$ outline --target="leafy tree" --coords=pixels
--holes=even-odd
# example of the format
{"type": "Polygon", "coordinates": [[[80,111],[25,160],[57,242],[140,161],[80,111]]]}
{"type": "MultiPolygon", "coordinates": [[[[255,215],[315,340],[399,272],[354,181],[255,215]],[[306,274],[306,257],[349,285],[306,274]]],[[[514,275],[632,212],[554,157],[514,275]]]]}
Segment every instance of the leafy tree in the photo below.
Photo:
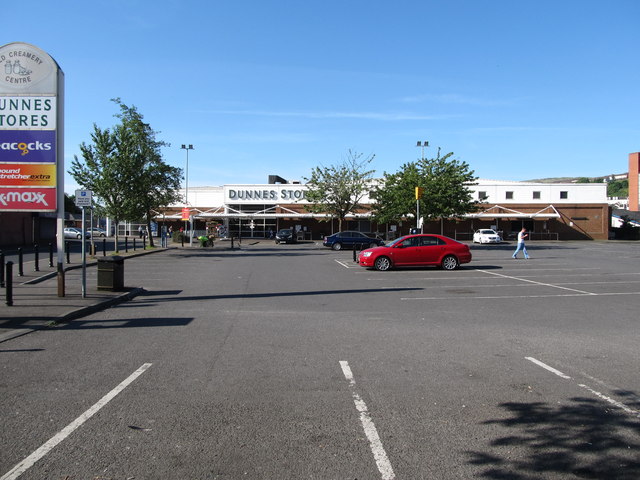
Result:
{"type": "MultiPolygon", "coordinates": [[[[116,101],[120,107],[121,113],[115,116],[121,119],[122,137],[128,140],[127,149],[139,173],[135,182],[131,183],[132,194],[127,200],[127,210],[133,218],[145,218],[147,225],[147,231],[151,232],[150,224],[153,217],[154,210],[158,210],[180,200],[179,192],[182,173],[181,169],[167,164],[162,160],[161,147],[170,146],[165,142],[156,140],[156,132],[152,130],[149,124],[143,122],[143,116],[133,107],[126,106],[117,99],[116,101]]],[[[149,237],[150,247],[154,246],[153,236],[149,237]]]]}
{"type": "MultiPolygon", "coordinates": [[[[100,129],[95,123],[90,144],[82,143],[80,146],[83,162],[75,155],[69,172],[80,186],[91,191],[101,200],[105,213],[113,219],[117,225],[124,219],[135,220],[141,218],[146,214],[148,227],[150,222],[150,213],[153,208],[163,206],[173,201],[177,196],[181,170],[167,165],[162,160],[160,148],[167,145],[155,139],[155,132],[142,121],[142,115],[133,107],[127,107],[118,99],[112,99],[120,108],[120,113],[115,116],[121,121],[111,129],[100,129]]],[[[116,228],[115,246],[117,251],[118,239],[118,229],[116,228]]]]}
{"type": "Polygon", "coordinates": [[[327,167],[316,167],[312,170],[310,178],[305,178],[307,185],[306,197],[310,204],[305,208],[314,213],[327,213],[339,220],[339,230],[342,230],[342,223],[348,213],[353,212],[361,208],[361,200],[370,187],[373,170],[366,169],[376,155],[366,157],[362,154],[350,150],[340,164],[327,167]]]}
{"type": "Polygon", "coordinates": [[[607,195],[610,197],[628,197],[628,179],[621,180],[613,180],[607,184],[607,195]]]}
{"type": "Polygon", "coordinates": [[[416,217],[418,203],[421,217],[427,220],[442,218],[460,217],[477,209],[477,203],[472,198],[468,185],[474,184],[477,179],[467,163],[452,158],[453,151],[441,157],[441,152],[438,148],[437,158],[427,158],[405,164],[398,173],[390,174],[385,173],[382,184],[372,194],[375,202],[373,208],[374,218],[381,223],[401,220],[411,215],[416,217]],[[418,202],[415,198],[415,187],[421,187],[424,191],[418,202]]]}
{"type": "Polygon", "coordinates": [[[65,193],[64,196],[64,207],[65,205],[64,211],[70,213],[81,213],[81,208],[76,206],[75,203],[75,195],[69,195],[65,193]]]}
{"type": "Polygon", "coordinates": [[[585,177],[581,177],[577,179],[576,178],[576,183],[591,183],[591,180],[589,178],[585,177]]]}

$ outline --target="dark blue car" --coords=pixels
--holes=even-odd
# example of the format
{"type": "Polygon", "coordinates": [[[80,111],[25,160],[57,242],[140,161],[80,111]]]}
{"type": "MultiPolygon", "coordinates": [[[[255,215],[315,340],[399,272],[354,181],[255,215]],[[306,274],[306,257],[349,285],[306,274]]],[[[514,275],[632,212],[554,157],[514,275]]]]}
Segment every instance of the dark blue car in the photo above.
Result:
{"type": "Polygon", "coordinates": [[[356,247],[361,249],[366,248],[372,248],[378,246],[384,245],[384,242],[381,238],[373,236],[369,236],[363,233],[355,231],[345,231],[343,232],[339,232],[329,236],[324,237],[323,246],[330,247],[334,250],[341,250],[342,248],[353,249],[355,244],[356,247]]]}

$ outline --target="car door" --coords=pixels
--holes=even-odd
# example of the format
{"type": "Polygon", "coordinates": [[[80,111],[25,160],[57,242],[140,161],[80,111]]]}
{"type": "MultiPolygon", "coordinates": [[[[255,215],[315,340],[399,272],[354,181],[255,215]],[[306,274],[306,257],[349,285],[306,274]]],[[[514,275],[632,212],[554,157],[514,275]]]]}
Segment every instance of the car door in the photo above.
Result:
{"type": "Polygon", "coordinates": [[[419,263],[425,265],[435,265],[439,264],[444,253],[445,247],[445,242],[438,238],[438,237],[426,235],[427,236],[420,237],[421,245],[419,248],[419,263]]]}
{"type": "Polygon", "coordinates": [[[394,264],[398,266],[407,265],[418,265],[421,263],[420,258],[420,249],[419,244],[420,237],[409,237],[404,240],[394,248],[394,264]]]}

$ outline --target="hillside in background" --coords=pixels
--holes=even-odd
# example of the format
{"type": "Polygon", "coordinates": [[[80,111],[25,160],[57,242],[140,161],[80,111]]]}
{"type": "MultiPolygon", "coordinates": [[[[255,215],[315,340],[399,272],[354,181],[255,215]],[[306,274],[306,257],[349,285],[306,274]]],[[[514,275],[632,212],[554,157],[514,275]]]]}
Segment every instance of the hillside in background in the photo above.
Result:
{"type": "Polygon", "coordinates": [[[601,177],[560,177],[540,179],[530,180],[527,182],[540,183],[602,183],[605,179],[612,178],[614,179],[607,182],[607,195],[610,197],[614,197],[623,198],[628,197],[628,174],[614,174],[601,177]]]}

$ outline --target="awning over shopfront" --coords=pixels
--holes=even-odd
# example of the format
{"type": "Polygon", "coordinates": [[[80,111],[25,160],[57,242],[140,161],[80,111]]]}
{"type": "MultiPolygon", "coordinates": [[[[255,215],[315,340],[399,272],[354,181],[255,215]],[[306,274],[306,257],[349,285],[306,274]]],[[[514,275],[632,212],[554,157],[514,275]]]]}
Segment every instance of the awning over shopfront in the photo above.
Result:
{"type": "Polygon", "coordinates": [[[527,212],[523,212],[498,205],[495,205],[482,211],[465,215],[465,218],[474,219],[493,219],[500,218],[523,219],[541,219],[560,218],[561,216],[553,205],[550,205],[538,211],[527,212]]]}

